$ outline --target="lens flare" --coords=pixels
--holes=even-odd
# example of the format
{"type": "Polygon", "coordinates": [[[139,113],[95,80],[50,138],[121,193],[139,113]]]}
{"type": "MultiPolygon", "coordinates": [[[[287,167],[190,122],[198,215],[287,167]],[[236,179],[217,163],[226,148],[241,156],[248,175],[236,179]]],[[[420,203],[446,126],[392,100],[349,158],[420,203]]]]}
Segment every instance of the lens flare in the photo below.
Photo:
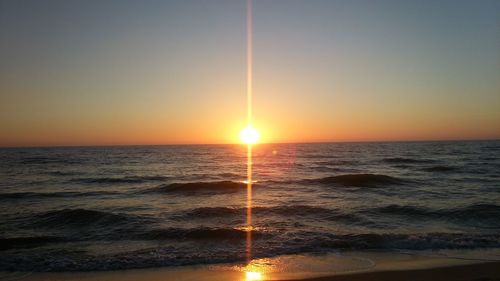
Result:
{"type": "MultiPolygon", "coordinates": [[[[257,130],[252,127],[252,72],[253,74],[252,44],[253,35],[252,28],[252,0],[247,0],[247,127],[240,132],[241,141],[247,145],[247,223],[246,227],[250,230],[246,232],[246,253],[247,263],[250,263],[252,256],[252,178],[252,145],[256,143],[260,136],[257,130]]],[[[261,280],[262,276],[258,272],[250,271],[246,273],[247,280],[261,280]]]]}
{"type": "Polygon", "coordinates": [[[240,137],[241,141],[245,144],[256,144],[258,141],[260,137],[260,135],[258,131],[254,128],[250,126],[249,126],[245,128],[240,132],[240,137]]]}

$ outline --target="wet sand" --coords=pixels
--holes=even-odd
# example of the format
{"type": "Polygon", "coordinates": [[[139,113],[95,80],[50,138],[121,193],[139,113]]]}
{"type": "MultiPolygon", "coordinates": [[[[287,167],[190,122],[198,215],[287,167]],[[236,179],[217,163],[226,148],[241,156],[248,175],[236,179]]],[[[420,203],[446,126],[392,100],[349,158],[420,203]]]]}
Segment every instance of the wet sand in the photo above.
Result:
{"type": "Polygon", "coordinates": [[[496,281],[500,280],[500,262],[487,262],[489,263],[484,263],[465,265],[437,268],[413,270],[400,270],[373,272],[368,272],[315,278],[306,279],[309,281],[364,281],[368,280],[373,281],[426,281],[431,280],[448,281],[496,281]]]}
{"type": "Polygon", "coordinates": [[[261,279],[253,280],[297,280],[320,281],[358,281],[365,280],[376,281],[381,280],[394,281],[398,280],[413,281],[435,280],[444,281],[448,280],[461,281],[500,281],[500,250],[495,249],[486,251],[455,251],[390,253],[378,252],[352,252],[333,255],[318,256],[296,255],[257,260],[244,267],[232,264],[173,267],[91,272],[58,272],[36,273],[18,272],[14,273],[0,272],[0,280],[49,281],[75,280],[92,281],[137,281],[142,280],[161,281],[247,281],[245,275],[247,271],[257,272],[261,273],[261,279]]]}

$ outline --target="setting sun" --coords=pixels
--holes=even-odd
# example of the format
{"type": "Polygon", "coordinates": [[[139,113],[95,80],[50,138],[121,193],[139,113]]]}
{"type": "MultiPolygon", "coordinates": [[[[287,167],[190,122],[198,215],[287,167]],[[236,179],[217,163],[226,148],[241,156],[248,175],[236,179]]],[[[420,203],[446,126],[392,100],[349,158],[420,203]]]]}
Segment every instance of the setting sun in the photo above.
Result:
{"type": "Polygon", "coordinates": [[[246,281],[249,281],[262,280],[262,274],[259,272],[246,272],[246,281]]]}
{"type": "Polygon", "coordinates": [[[242,142],[242,143],[249,144],[256,144],[258,141],[260,137],[260,135],[258,131],[254,128],[250,126],[249,126],[245,128],[240,132],[240,138],[242,142]]]}

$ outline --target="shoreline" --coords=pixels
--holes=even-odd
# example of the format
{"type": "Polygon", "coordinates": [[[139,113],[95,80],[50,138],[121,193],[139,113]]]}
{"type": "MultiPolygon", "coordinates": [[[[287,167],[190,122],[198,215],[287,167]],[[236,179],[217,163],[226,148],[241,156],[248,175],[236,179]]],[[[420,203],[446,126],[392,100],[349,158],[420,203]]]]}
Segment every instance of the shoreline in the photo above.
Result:
{"type": "Polygon", "coordinates": [[[0,279],[7,281],[21,280],[26,281],[56,281],[69,280],[98,281],[137,281],[141,280],[162,281],[246,281],[245,272],[259,272],[262,278],[252,280],[262,280],[289,281],[293,280],[314,281],[353,281],[370,280],[374,281],[383,280],[394,281],[405,280],[422,281],[426,280],[489,281],[500,280],[500,249],[489,249],[487,250],[454,250],[432,251],[392,252],[345,252],[341,254],[332,254],[315,256],[307,255],[296,255],[282,256],[254,260],[251,264],[244,266],[236,264],[223,264],[131,269],[107,271],[69,272],[0,272],[0,279]]]}
{"type": "MultiPolygon", "coordinates": [[[[500,261],[496,261],[494,262],[485,262],[472,264],[448,266],[442,267],[424,269],[404,270],[397,270],[377,271],[350,273],[330,276],[301,279],[303,281],[357,281],[368,280],[372,281],[393,280],[417,281],[430,280],[442,280],[465,281],[471,281],[475,280],[480,281],[489,281],[500,280],[500,261]]],[[[279,280],[282,281],[291,281],[294,279],[288,279],[286,280],[279,280]]]]}
{"type": "MultiPolygon", "coordinates": [[[[350,273],[342,273],[335,275],[328,275],[320,277],[311,277],[287,279],[280,279],[271,278],[262,280],[285,281],[363,281],[367,280],[374,281],[399,281],[403,280],[408,281],[446,280],[461,281],[496,281],[500,280],[500,262],[486,262],[462,265],[456,265],[425,269],[403,270],[397,269],[382,271],[366,271],[350,273]]],[[[227,272],[222,273],[222,275],[209,274],[202,277],[198,274],[190,274],[184,271],[181,276],[173,275],[171,271],[162,272],[162,270],[151,269],[141,270],[143,273],[135,272],[129,276],[131,270],[127,270],[108,272],[89,272],[83,273],[79,272],[69,273],[37,273],[29,274],[25,273],[21,275],[15,273],[9,274],[0,274],[1,280],[10,281],[18,280],[33,281],[53,281],[72,280],[101,281],[107,280],[114,281],[124,280],[125,281],[147,280],[156,281],[165,280],[163,281],[176,280],[183,281],[206,280],[214,281],[219,280],[246,281],[243,275],[227,272]]]]}

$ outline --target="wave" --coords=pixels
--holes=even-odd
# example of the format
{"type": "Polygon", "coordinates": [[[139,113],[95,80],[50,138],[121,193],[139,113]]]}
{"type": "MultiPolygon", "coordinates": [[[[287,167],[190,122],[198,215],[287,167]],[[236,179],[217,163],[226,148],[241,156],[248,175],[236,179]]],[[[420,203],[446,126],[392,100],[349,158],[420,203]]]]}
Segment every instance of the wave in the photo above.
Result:
{"type": "MultiPolygon", "coordinates": [[[[159,229],[151,230],[145,233],[138,235],[137,239],[138,238],[149,240],[166,240],[170,239],[179,240],[245,240],[248,232],[240,229],[230,228],[220,228],[200,227],[197,228],[175,228],[159,229]]],[[[260,237],[262,233],[258,231],[252,230],[252,237],[256,238],[260,237]]]]}
{"type": "Polygon", "coordinates": [[[268,207],[257,207],[253,208],[252,212],[257,215],[267,216],[270,215],[277,215],[287,217],[293,216],[297,217],[301,217],[312,216],[316,218],[322,219],[333,220],[346,220],[351,223],[355,223],[361,219],[355,215],[346,213],[338,209],[333,209],[325,208],[317,206],[303,205],[280,205],[282,206],[268,207]]]}
{"type": "Polygon", "coordinates": [[[243,189],[247,186],[244,182],[226,181],[216,181],[214,182],[197,182],[179,183],[163,184],[159,186],[152,189],[147,190],[146,192],[156,192],[179,193],[188,195],[191,194],[202,194],[225,193],[229,193],[236,192],[243,189]]]}
{"type": "Polygon", "coordinates": [[[474,204],[476,205],[471,205],[464,208],[458,208],[452,209],[448,211],[448,215],[455,218],[462,219],[493,219],[500,223],[500,206],[491,204],[474,204]]]}
{"type": "Polygon", "coordinates": [[[81,172],[71,171],[50,171],[52,172],[47,172],[48,175],[57,176],[63,176],[61,177],[69,176],[73,176],[79,174],[81,174],[81,172]]]}
{"type": "Polygon", "coordinates": [[[246,209],[244,208],[217,207],[216,207],[200,207],[183,212],[178,214],[173,217],[178,218],[184,219],[185,218],[189,219],[204,218],[215,218],[220,217],[237,216],[235,215],[244,216],[246,209]]]}
{"type": "Polygon", "coordinates": [[[359,161],[351,160],[343,160],[333,159],[335,160],[323,161],[318,161],[314,163],[318,165],[337,166],[346,166],[359,164],[359,161]]]}
{"type": "Polygon", "coordinates": [[[81,209],[63,209],[61,210],[51,211],[36,215],[34,224],[43,227],[55,227],[60,226],[65,227],[84,226],[109,226],[131,221],[135,218],[133,216],[93,210],[81,209]]]}
{"type": "Polygon", "coordinates": [[[65,157],[40,157],[34,156],[32,157],[27,157],[20,159],[20,164],[31,165],[55,164],[67,164],[65,165],[74,164],[82,164],[82,160],[78,161],[74,159],[70,159],[65,157]]]}
{"type": "Polygon", "coordinates": [[[421,169],[424,171],[431,172],[447,172],[456,170],[458,168],[451,166],[432,166],[434,167],[429,167],[421,169]]]}
{"type": "Polygon", "coordinates": [[[300,215],[314,215],[330,213],[336,211],[334,210],[325,208],[317,206],[303,205],[279,205],[281,206],[267,207],[255,207],[251,210],[257,214],[268,215],[266,214],[277,215],[275,214],[287,216],[300,215]]]}
{"type": "Polygon", "coordinates": [[[476,226],[482,226],[485,228],[500,228],[500,206],[491,204],[475,204],[459,208],[437,209],[433,209],[411,206],[393,205],[367,210],[364,211],[367,212],[376,213],[386,215],[393,215],[404,216],[415,219],[415,218],[426,219],[439,219],[461,223],[472,224],[476,226]]]}
{"type": "Polygon", "coordinates": [[[65,239],[59,237],[53,236],[35,236],[33,237],[22,237],[4,238],[0,238],[0,250],[6,250],[20,248],[30,248],[37,247],[41,246],[45,244],[65,241],[65,239]]]}
{"type": "Polygon", "coordinates": [[[75,178],[70,180],[70,182],[76,182],[86,184],[105,184],[128,183],[142,183],[152,181],[164,181],[169,179],[169,177],[163,176],[129,176],[116,178],[111,177],[81,178],[75,178]]]}
{"type": "MultiPolygon", "coordinates": [[[[329,213],[333,212],[334,210],[321,207],[305,205],[283,205],[279,206],[266,207],[258,206],[252,208],[252,213],[260,215],[282,215],[286,216],[301,215],[313,215],[329,213]]],[[[188,211],[184,213],[185,216],[190,217],[199,217],[203,218],[208,217],[220,217],[236,215],[242,215],[246,213],[246,208],[217,207],[200,207],[188,211]]]]}
{"type": "Polygon", "coordinates": [[[98,196],[109,195],[115,195],[119,193],[114,192],[96,191],[94,192],[37,192],[18,192],[4,193],[0,193],[0,199],[18,199],[39,198],[49,198],[72,197],[98,196]]]}
{"type": "MultiPolygon", "coordinates": [[[[277,206],[267,207],[257,206],[252,208],[252,215],[267,218],[271,216],[277,216],[289,218],[292,217],[298,218],[303,217],[312,217],[316,219],[324,219],[332,221],[345,221],[351,223],[356,223],[362,221],[362,218],[355,214],[346,213],[338,209],[330,209],[317,206],[303,205],[281,205],[277,206]]],[[[203,219],[220,218],[239,217],[244,218],[247,210],[246,208],[216,207],[200,207],[176,214],[173,218],[176,220],[190,220],[203,219]]]]}
{"type": "Polygon", "coordinates": [[[316,219],[334,221],[342,221],[347,222],[352,224],[357,223],[362,221],[363,219],[355,214],[347,213],[339,209],[335,209],[325,208],[317,206],[303,205],[280,205],[282,206],[268,207],[256,207],[251,210],[256,215],[267,216],[272,215],[276,215],[286,217],[306,217],[310,216],[316,219]]]}
{"type": "Polygon", "coordinates": [[[410,158],[396,157],[393,157],[389,158],[383,158],[382,161],[387,163],[404,164],[413,164],[426,163],[430,163],[434,162],[433,160],[429,159],[416,159],[410,158]]]}
{"type": "MultiPolygon", "coordinates": [[[[370,209],[367,211],[369,212],[385,214],[389,214],[409,216],[414,217],[422,216],[427,217],[433,217],[435,213],[435,212],[432,211],[425,208],[412,206],[407,206],[397,205],[393,204],[395,205],[390,205],[382,207],[370,209]]],[[[363,210],[366,211],[368,210],[363,210]]]]}
{"type": "Polygon", "coordinates": [[[397,178],[385,175],[373,174],[348,174],[344,175],[334,176],[310,180],[307,180],[310,182],[324,184],[337,184],[345,186],[358,187],[376,187],[384,185],[402,184],[406,182],[397,178]]]}
{"type": "MultiPolygon", "coordinates": [[[[23,251],[0,254],[0,271],[84,271],[109,270],[201,264],[232,263],[245,260],[244,243],[246,236],[246,232],[240,230],[227,228],[205,228],[183,229],[172,228],[160,230],[150,231],[145,239],[164,239],[165,241],[152,248],[126,251],[117,253],[92,255],[84,252],[68,252],[70,249],[55,251],[30,251],[29,256],[23,251]],[[207,249],[207,239],[216,240],[218,247],[207,249]],[[187,241],[178,244],[177,239],[191,240],[192,244],[187,241]]],[[[493,248],[500,247],[500,234],[437,233],[393,234],[364,233],[337,235],[329,233],[299,232],[282,234],[278,240],[260,239],[257,231],[254,236],[253,258],[260,258],[291,254],[311,253],[318,254],[341,250],[421,250],[493,248]]]]}
{"type": "Polygon", "coordinates": [[[317,243],[313,243],[313,246],[334,249],[358,250],[361,249],[395,249],[416,250],[459,249],[487,248],[500,247],[500,235],[496,234],[476,234],[454,233],[427,233],[405,234],[380,234],[368,233],[366,234],[332,235],[317,239],[317,243]]]}
{"type": "MultiPolygon", "coordinates": [[[[311,217],[315,219],[333,221],[337,221],[364,225],[370,223],[364,216],[368,214],[383,215],[383,216],[392,215],[406,217],[410,219],[418,219],[425,220],[432,219],[450,221],[461,224],[472,225],[482,228],[500,228],[500,206],[489,204],[477,204],[460,208],[440,209],[432,209],[414,206],[392,205],[381,207],[361,210],[356,213],[348,213],[339,209],[333,209],[307,205],[284,205],[268,207],[257,206],[252,209],[253,215],[267,218],[271,216],[290,217],[300,218],[301,217],[311,217]]],[[[241,216],[245,216],[246,208],[214,207],[202,207],[190,210],[174,215],[173,219],[178,220],[189,220],[219,218],[227,218],[241,216]]]]}
{"type": "Polygon", "coordinates": [[[235,173],[229,172],[225,172],[217,174],[217,176],[225,178],[240,178],[244,175],[235,173]]]}
{"type": "Polygon", "coordinates": [[[300,157],[304,158],[308,159],[306,158],[319,159],[330,159],[335,157],[331,155],[319,154],[305,154],[300,157]]]}

